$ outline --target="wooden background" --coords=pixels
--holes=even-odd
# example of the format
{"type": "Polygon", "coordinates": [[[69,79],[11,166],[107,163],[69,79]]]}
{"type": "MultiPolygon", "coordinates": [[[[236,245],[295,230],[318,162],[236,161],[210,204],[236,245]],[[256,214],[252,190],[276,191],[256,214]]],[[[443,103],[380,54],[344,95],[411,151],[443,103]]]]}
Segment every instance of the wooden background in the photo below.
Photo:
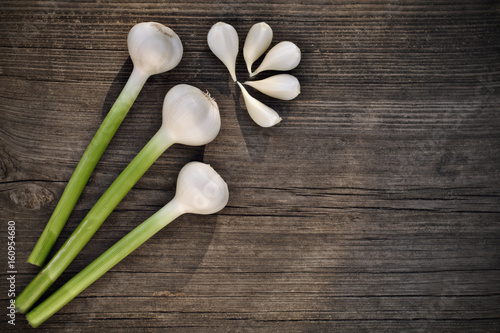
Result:
{"type": "MultiPolygon", "coordinates": [[[[230,184],[230,201],[222,213],[212,216],[184,215],[151,239],[39,328],[47,332],[331,332],[500,332],[500,5],[498,1],[374,1],[229,1],[2,1],[0,15],[0,197],[2,245],[6,239],[7,221],[16,221],[16,282],[18,294],[39,270],[25,261],[43,229],[81,155],[133,69],[125,43],[129,28],[141,21],[158,21],[172,28],[183,40],[185,54],[177,69],[150,79],[107,149],[57,243],[57,249],[101,195],[160,126],[163,95],[176,84],[187,83],[209,91],[219,104],[223,126],[217,139],[205,147],[173,146],[160,158],[130,192],[56,284],[52,292],[172,198],[178,170],[191,159],[210,163],[230,184]],[[288,39],[302,49],[303,61],[290,73],[299,77],[303,93],[294,101],[280,101],[249,91],[279,112],[284,121],[270,130],[257,127],[249,118],[240,92],[221,63],[210,51],[205,40],[210,27],[219,20],[232,24],[239,33],[241,47],[251,25],[265,20],[274,30],[273,44],[288,39]]],[[[3,244],[0,251],[2,315],[0,330],[30,331],[24,316],[17,314],[15,327],[7,324],[7,249],[3,244]]],[[[239,80],[248,80],[241,51],[236,69],[239,80]]]]}

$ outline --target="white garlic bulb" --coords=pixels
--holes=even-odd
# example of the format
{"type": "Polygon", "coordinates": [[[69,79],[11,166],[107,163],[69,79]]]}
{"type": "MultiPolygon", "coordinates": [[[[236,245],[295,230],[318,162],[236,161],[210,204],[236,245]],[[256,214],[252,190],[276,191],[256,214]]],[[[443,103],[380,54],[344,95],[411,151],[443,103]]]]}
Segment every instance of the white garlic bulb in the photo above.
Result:
{"type": "Polygon", "coordinates": [[[242,92],[247,110],[250,116],[254,121],[257,124],[262,127],[270,127],[275,125],[282,120],[278,113],[268,106],[264,104],[250,95],[241,83],[237,82],[242,92]]]}
{"type": "Polygon", "coordinates": [[[271,27],[265,22],[254,24],[249,31],[244,44],[243,53],[247,68],[249,74],[252,75],[251,67],[254,62],[267,50],[271,43],[273,37],[273,33],[271,27]]]}
{"type": "Polygon", "coordinates": [[[297,97],[300,93],[300,85],[299,81],[295,76],[288,74],[278,74],[262,80],[254,81],[247,81],[243,83],[254,88],[267,95],[278,99],[285,100],[291,100],[297,97]]]}
{"type": "Polygon", "coordinates": [[[182,211],[186,213],[203,214],[212,214],[217,212],[224,208],[228,201],[229,197],[229,193],[227,184],[222,178],[210,165],[199,162],[190,162],[182,168],[178,176],[176,193],[173,200],[180,209],[182,211]]]}
{"type": "Polygon", "coordinates": [[[207,36],[207,41],[210,49],[224,64],[228,69],[233,81],[237,82],[236,75],[236,62],[239,46],[238,34],[232,25],[222,22],[218,22],[212,26],[207,36]]]}
{"type": "Polygon", "coordinates": [[[179,84],[169,90],[164,100],[163,109],[163,121],[161,130],[165,130],[170,139],[177,143],[188,145],[197,146],[206,144],[212,141],[217,135],[220,129],[221,123],[219,111],[217,104],[208,94],[204,93],[199,89],[190,85],[183,84],[179,84]]]}
{"type": "Polygon", "coordinates": [[[301,52],[299,48],[292,42],[285,41],[277,44],[268,52],[260,65],[250,76],[254,76],[259,73],[263,71],[270,70],[274,70],[285,71],[293,69],[299,65],[301,58],[301,52]]]}
{"type": "Polygon", "coordinates": [[[183,54],[183,46],[177,34],[171,29],[159,23],[153,22],[144,22],[135,25],[129,32],[127,42],[130,56],[134,65],[134,69],[140,70],[147,75],[152,75],[162,73],[168,71],[177,66],[181,59],[183,54]]]}

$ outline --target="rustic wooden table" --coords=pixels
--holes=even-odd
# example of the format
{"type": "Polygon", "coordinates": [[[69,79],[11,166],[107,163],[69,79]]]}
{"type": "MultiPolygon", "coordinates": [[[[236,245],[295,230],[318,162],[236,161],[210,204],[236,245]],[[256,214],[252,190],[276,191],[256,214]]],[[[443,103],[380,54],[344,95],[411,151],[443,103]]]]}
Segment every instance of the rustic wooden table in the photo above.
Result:
{"type": "MultiPolygon", "coordinates": [[[[178,68],[149,80],[99,163],[57,243],[58,248],[121,171],[160,126],[163,95],[176,84],[187,83],[209,91],[219,104],[223,128],[215,141],[204,147],[173,146],[158,160],[117,207],[91,241],[52,288],[52,292],[173,197],[176,177],[183,164],[193,160],[208,162],[228,181],[231,196],[227,207],[215,216],[184,215],[152,238],[40,327],[46,332],[213,332],[370,331],[391,332],[500,332],[500,4],[496,1],[424,1],[372,0],[368,1],[204,1],[2,1],[0,15],[0,129],[1,290],[2,308],[1,330],[24,331],[30,329],[24,315],[17,314],[14,327],[7,322],[8,276],[6,237],[8,221],[16,221],[15,282],[17,295],[40,270],[26,262],[81,155],[129,76],[132,66],[125,43],[129,29],[140,21],[156,21],[171,27],[183,40],[185,54],[178,68]],[[282,115],[283,122],[272,129],[259,128],[248,116],[239,90],[220,61],[210,51],[205,40],[210,27],[220,20],[232,24],[239,33],[240,47],[251,25],[264,20],[274,29],[273,45],[286,39],[295,42],[302,50],[302,63],[290,72],[301,81],[302,94],[294,101],[278,101],[250,90],[282,115]]],[[[236,73],[242,82],[248,78],[240,51],[236,73]]]]}

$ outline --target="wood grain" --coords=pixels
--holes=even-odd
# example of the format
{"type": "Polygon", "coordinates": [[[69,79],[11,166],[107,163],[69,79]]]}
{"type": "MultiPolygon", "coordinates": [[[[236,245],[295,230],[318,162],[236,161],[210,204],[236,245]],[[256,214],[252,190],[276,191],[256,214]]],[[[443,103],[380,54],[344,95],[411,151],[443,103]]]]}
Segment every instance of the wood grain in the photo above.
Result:
{"type": "MultiPolygon", "coordinates": [[[[223,125],[219,136],[206,147],[173,146],[159,159],[130,192],[49,292],[53,291],[173,197],[178,170],[191,159],[210,163],[228,182],[231,194],[228,206],[217,216],[183,216],[147,242],[40,327],[49,332],[166,332],[328,332],[332,331],[429,332],[500,332],[500,206],[500,7],[497,1],[279,1],[193,1],[120,1],[102,2],[30,1],[0,2],[0,190],[1,238],[6,239],[7,221],[16,220],[16,288],[19,293],[39,270],[25,262],[84,150],[133,69],[126,47],[126,35],[135,22],[157,21],[169,26],[182,38],[185,54],[179,66],[170,72],[150,78],[102,158],[57,243],[58,248],[111,183],[160,126],[163,96],[174,84],[187,83],[209,91],[219,105],[223,125]],[[274,29],[273,45],[282,40],[294,41],[302,50],[302,63],[290,73],[299,77],[303,93],[293,101],[276,101],[253,90],[249,92],[279,112],[284,122],[271,129],[258,128],[248,116],[240,93],[221,62],[209,51],[206,41],[207,32],[217,20],[232,24],[239,33],[241,47],[249,27],[263,20],[274,29]]],[[[1,330],[24,331],[30,328],[23,315],[17,314],[15,327],[1,319],[1,330]]],[[[4,249],[0,299],[7,305],[7,255],[4,249]]],[[[237,65],[237,78],[247,80],[246,67],[240,53],[237,65]]]]}

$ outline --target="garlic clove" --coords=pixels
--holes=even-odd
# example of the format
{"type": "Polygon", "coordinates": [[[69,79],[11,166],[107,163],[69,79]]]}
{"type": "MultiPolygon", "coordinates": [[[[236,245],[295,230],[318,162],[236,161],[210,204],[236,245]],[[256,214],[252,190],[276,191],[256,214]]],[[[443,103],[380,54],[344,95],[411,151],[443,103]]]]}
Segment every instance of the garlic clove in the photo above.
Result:
{"type": "Polygon", "coordinates": [[[207,36],[207,41],[210,49],[224,64],[227,68],[233,80],[236,82],[236,61],[239,45],[238,35],[235,29],[230,25],[223,22],[218,22],[212,26],[207,36]]]}
{"type": "Polygon", "coordinates": [[[249,31],[244,44],[243,53],[249,74],[252,74],[251,67],[254,62],[267,50],[271,43],[273,37],[273,33],[271,27],[265,22],[254,24],[249,31]]]}
{"type": "Polygon", "coordinates": [[[259,73],[263,71],[270,70],[276,70],[285,71],[293,69],[299,65],[301,58],[301,52],[299,48],[292,42],[285,41],[277,44],[268,52],[260,65],[250,76],[254,76],[259,73]]]}
{"type": "Polygon", "coordinates": [[[250,116],[254,121],[257,124],[262,127],[270,127],[275,125],[282,120],[277,112],[271,108],[261,102],[250,95],[241,83],[237,82],[242,92],[247,110],[250,116]]]}
{"type": "Polygon", "coordinates": [[[248,81],[244,82],[244,84],[252,87],[267,95],[278,99],[285,100],[291,100],[297,97],[300,93],[300,85],[299,81],[295,76],[288,74],[278,74],[262,80],[254,81],[248,81]]]}
{"type": "Polygon", "coordinates": [[[221,122],[218,105],[208,94],[193,86],[185,84],[179,84],[170,89],[165,97],[163,107],[163,119],[162,128],[169,137],[177,143],[194,146],[204,145],[210,142],[216,137],[220,130],[221,122]]]}
{"type": "Polygon", "coordinates": [[[183,47],[180,39],[173,30],[159,23],[153,22],[145,22],[134,25],[128,35],[127,41],[129,53],[135,67],[148,75],[152,75],[162,73],[170,70],[177,66],[181,59],[183,54],[183,47]]]}
{"type": "Polygon", "coordinates": [[[229,198],[229,193],[227,184],[222,178],[210,165],[199,162],[190,162],[181,169],[178,176],[176,192],[174,200],[181,208],[181,210],[187,213],[202,214],[212,214],[217,212],[226,206],[229,198]]]}

